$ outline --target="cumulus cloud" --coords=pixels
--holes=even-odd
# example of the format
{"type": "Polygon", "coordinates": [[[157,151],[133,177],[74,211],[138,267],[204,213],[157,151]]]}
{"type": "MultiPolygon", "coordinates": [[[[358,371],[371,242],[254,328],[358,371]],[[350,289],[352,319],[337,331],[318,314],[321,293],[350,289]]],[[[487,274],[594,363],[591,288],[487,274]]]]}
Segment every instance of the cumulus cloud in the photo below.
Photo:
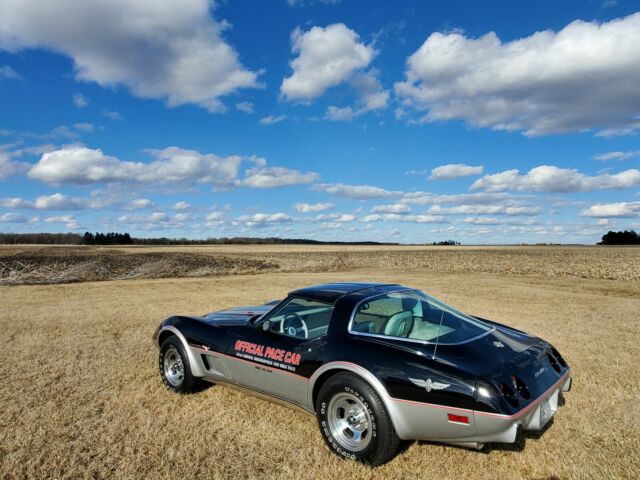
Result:
{"type": "Polygon", "coordinates": [[[410,192],[404,194],[400,202],[408,204],[419,205],[457,204],[491,204],[499,202],[506,204],[511,204],[518,201],[513,194],[506,193],[480,192],[476,193],[454,194],[441,195],[428,192],[410,192]]]}
{"type": "Polygon", "coordinates": [[[186,210],[190,208],[190,204],[184,201],[177,201],[171,208],[174,210],[179,211],[186,210]]]}
{"type": "Polygon", "coordinates": [[[225,108],[219,98],[241,89],[258,87],[257,74],[245,68],[239,61],[237,52],[226,42],[222,35],[229,26],[225,21],[218,22],[211,17],[212,0],[141,0],[133,2],[126,0],[61,0],[53,2],[36,3],[17,0],[3,0],[0,27],[0,47],[11,52],[27,48],[46,48],[65,54],[73,59],[77,80],[93,81],[103,86],[126,85],[134,95],[145,98],[163,98],[171,106],[194,103],[216,113],[225,108]]]}
{"type": "Polygon", "coordinates": [[[20,214],[12,213],[5,213],[1,215],[0,216],[0,223],[25,223],[29,221],[28,217],[25,216],[20,214]]]}
{"type": "Polygon", "coordinates": [[[46,223],[59,223],[64,224],[66,228],[72,229],[76,229],[80,228],[80,225],[76,218],[70,215],[64,215],[60,216],[54,216],[45,218],[44,221],[46,223]]]}
{"type": "Polygon", "coordinates": [[[367,185],[350,185],[339,183],[333,184],[318,184],[311,187],[316,191],[322,191],[336,196],[350,198],[360,200],[378,199],[381,198],[398,197],[402,195],[402,192],[398,191],[391,191],[378,187],[367,185]]]}
{"type": "Polygon", "coordinates": [[[392,204],[380,205],[373,207],[372,212],[377,213],[388,213],[403,214],[408,213],[412,210],[408,205],[400,203],[392,204]]]}
{"type": "Polygon", "coordinates": [[[270,125],[281,122],[289,118],[285,115],[277,115],[279,116],[267,115],[269,116],[262,117],[260,120],[260,124],[265,125],[270,125]]]}
{"type": "Polygon", "coordinates": [[[373,214],[367,215],[361,218],[361,221],[366,223],[373,222],[395,221],[411,223],[448,223],[448,221],[445,217],[437,215],[404,215],[392,213],[386,213],[384,214],[373,214]]]}
{"type": "Polygon", "coordinates": [[[164,149],[147,151],[156,159],[150,163],[121,161],[115,157],[106,155],[99,149],[92,149],[82,146],[70,145],[46,154],[27,172],[30,178],[56,184],[64,183],[83,184],[106,182],[135,182],[160,184],[189,182],[208,183],[217,186],[230,186],[237,176],[238,168],[242,160],[239,156],[220,157],[214,154],[202,154],[193,150],[188,150],[177,147],[168,147],[164,149]]]}
{"type": "Polygon", "coordinates": [[[117,111],[102,110],[102,115],[111,120],[122,120],[123,118],[121,114],[117,111]]]}
{"type": "Polygon", "coordinates": [[[235,105],[237,110],[249,114],[254,112],[254,104],[250,102],[246,101],[242,101],[244,102],[239,102],[235,105]]]}
{"type": "Polygon", "coordinates": [[[430,179],[451,179],[468,176],[478,175],[483,173],[484,166],[472,166],[464,164],[448,164],[446,165],[439,166],[431,170],[430,179]]]}
{"type": "Polygon", "coordinates": [[[355,76],[351,82],[357,93],[359,98],[354,106],[343,107],[329,106],[325,115],[327,119],[334,121],[350,121],[368,112],[386,108],[388,104],[390,94],[388,90],[384,90],[376,76],[375,72],[366,72],[355,76]]]}
{"type": "Polygon", "coordinates": [[[618,217],[623,218],[640,217],[640,202],[615,202],[613,203],[599,203],[582,210],[580,215],[588,217],[618,217]]]}
{"type": "Polygon", "coordinates": [[[366,45],[360,41],[359,35],[342,23],[336,23],[323,28],[314,26],[306,32],[297,27],[291,34],[292,52],[299,55],[289,63],[294,73],[290,76],[284,79],[280,88],[282,97],[290,101],[297,101],[308,102],[320,96],[328,89],[338,85],[350,79],[354,73],[369,66],[376,52],[372,45],[366,45]]]}
{"type": "Polygon", "coordinates": [[[622,189],[640,185],[640,169],[631,169],[615,174],[606,173],[594,176],[589,176],[574,169],[566,169],[547,165],[543,165],[534,168],[522,176],[517,169],[509,170],[483,177],[472,184],[471,190],[483,189],[489,192],[495,192],[507,190],[566,193],[573,192],[584,192],[608,189],[622,189]]]}
{"type": "Polygon", "coordinates": [[[640,106],[640,89],[636,88],[640,81],[640,12],[626,17],[603,23],[574,21],[558,32],[541,31],[524,38],[503,43],[493,31],[479,38],[470,38],[460,33],[433,33],[407,61],[406,80],[395,85],[397,94],[404,99],[404,104],[426,112],[424,120],[428,122],[462,119],[474,126],[512,131],[519,130],[530,136],[597,128],[617,129],[636,128],[640,106]]]}
{"type": "Polygon", "coordinates": [[[0,148],[0,180],[3,180],[11,176],[25,172],[29,168],[29,164],[22,162],[17,162],[12,160],[13,154],[8,152],[3,151],[0,148]]]}
{"type": "Polygon", "coordinates": [[[302,172],[295,170],[282,167],[276,167],[256,166],[248,169],[245,173],[245,178],[239,184],[255,188],[273,188],[292,185],[307,184],[317,181],[320,177],[316,172],[302,172]]]}
{"type": "Polygon", "coordinates": [[[635,151],[614,151],[601,154],[597,155],[592,158],[602,161],[619,160],[625,160],[633,158],[640,157],[640,149],[635,151]]]}
{"type": "Polygon", "coordinates": [[[300,213],[315,213],[325,211],[330,209],[336,206],[332,203],[324,202],[320,202],[315,204],[302,203],[298,203],[294,204],[294,208],[300,213]]]}
{"type": "Polygon", "coordinates": [[[72,95],[72,100],[76,107],[81,108],[88,106],[89,102],[87,98],[82,94],[82,93],[78,92],[72,95]]]}
{"type": "Polygon", "coordinates": [[[283,213],[276,213],[272,214],[262,213],[257,213],[253,215],[246,215],[238,217],[235,221],[243,224],[248,227],[253,228],[262,228],[274,224],[291,223],[293,218],[283,213]]]}
{"type": "Polygon", "coordinates": [[[87,198],[75,197],[70,197],[60,192],[49,195],[44,195],[38,196],[34,201],[16,197],[0,199],[0,207],[9,208],[13,208],[43,210],[71,210],[94,209],[99,209],[113,205],[118,202],[112,198],[103,198],[97,194],[87,198]]]}
{"type": "Polygon", "coordinates": [[[496,215],[507,215],[514,216],[519,215],[523,216],[528,215],[536,215],[543,212],[543,207],[527,206],[505,205],[483,205],[460,205],[452,207],[443,207],[439,205],[434,205],[428,209],[428,213],[442,215],[461,215],[478,214],[483,215],[487,214],[496,215]]]}
{"type": "Polygon", "coordinates": [[[155,205],[154,204],[151,200],[144,198],[133,199],[127,206],[127,210],[138,210],[151,208],[155,205]]]}
{"type": "Polygon", "coordinates": [[[1,65],[0,68],[0,77],[8,79],[19,80],[23,78],[19,73],[10,66],[8,65],[1,65]]]}

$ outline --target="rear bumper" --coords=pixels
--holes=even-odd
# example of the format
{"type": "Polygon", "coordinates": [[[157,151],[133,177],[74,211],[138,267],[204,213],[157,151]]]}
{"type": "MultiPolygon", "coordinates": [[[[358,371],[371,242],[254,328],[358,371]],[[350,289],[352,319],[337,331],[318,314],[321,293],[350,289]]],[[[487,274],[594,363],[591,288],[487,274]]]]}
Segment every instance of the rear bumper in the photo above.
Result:
{"type": "Polygon", "coordinates": [[[541,430],[553,417],[558,409],[560,393],[571,390],[572,380],[569,370],[551,387],[543,394],[519,412],[513,415],[504,415],[475,411],[474,416],[478,438],[478,443],[512,443],[516,441],[519,429],[534,431],[541,430]]]}

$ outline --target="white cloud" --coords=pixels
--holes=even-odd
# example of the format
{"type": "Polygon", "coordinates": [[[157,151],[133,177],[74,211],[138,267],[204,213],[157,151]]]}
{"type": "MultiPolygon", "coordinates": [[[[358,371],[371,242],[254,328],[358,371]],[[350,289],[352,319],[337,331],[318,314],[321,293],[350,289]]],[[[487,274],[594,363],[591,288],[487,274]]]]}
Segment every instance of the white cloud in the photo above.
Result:
{"type": "Polygon", "coordinates": [[[186,210],[190,208],[190,204],[184,201],[178,201],[171,207],[172,209],[177,211],[186,210]]]}
{"type": "Polygon", "coordinates": [[[300,213],[305,213],[320,212],[328,210],[336,206],[332,203],[324,202],[314,204],[302,203],[298,203],[294,204],[294,208],[300,213]]]}
{"type": "Polygon", "coordinates": [[[4,0],[2,8],[3,20],[0,24],[0,47],[12,51],[28,48],[47,48],[67,55],[73,59],[77,80],[98,82],[101,86],[126,85],[134,95],[145,98],[164,98],[170,106],[192,103],[216,112],[225,109],[219,98],[242,88],[258,87],[257,74],[243,67],[236,52],[222,37],[222,32],[230,26],[224,21],[218,22],[211,17],[212,1],[202,0],[138,0],[134,2],[127,0],[59,0],[54,2],[36,3],[13,0],[4,0]]]}
{"type": "Polygon", "coordinates": [[[543,207],[507,205],[496,205],[478,204],[476,205],[462,205],[451,207],[443,207],[439,205],[434,205],[428,209],[428,213],[442,215],[467,215],[471,214],[488,215],[536,215],[543,212],[543,207]]]}
{"type": "Polygon", "coordinates": [[[463,223],[477,225],[520,225],[525,226],[536,225],[539,223],[538,220],[532,218],[524,219],[511,219],[505,220],[504,218],[482,217],[466,217],[460,221],[463,223]]]}
{"type": "Polygon", "coordinates": [[[490,193],[486,192],[458,194],[440,195],[428,192],[410,192],[404,194],[400,202],[408,204],[419,205],[454,204],[491,204],[499,202],[512,202],[517,201],[515,196],[507,193],[490,193]]]}
{"type": "Polygon", "coordinates": [[[369,222],[394,221],[413,223],[448,223],[448,221],[445,217],[437,215],[404,215],[393,213],[386,213],[384,214],[373,214],[367,215],[361,218],[360,221],[368,223],[369,222]]]}
{"type": "Polygon", "coordinates": [[[245,113],[249,113],[249,114],[254,112],[254,104],[250,102],[246,101],[242,101],[244,102],[239,102],[235,105],[237,110],[245,113]]]}
{"type": "Polygon", "coordinates": [[[328,221],[333,222],[337,222],[341,223],[354,221],[357,218],[351,214],[340,213],[334,212],[336,213],[323,214],[317,215],[312,221],[319,222],[326,222],[328,221]]]}
{"type": "Polygon", "coordinates": [[[391,213],[400,214],[409,213],[411,210],[409,206],[405,204],[399,203],[394,204],[380,205],[373,207],[372,212],[377,213],[391,213]]]}
{"type": "Polygon", "coordinates": [[[358,94],[359,98],[354,107],[343,107],[329,106],[325,115],[327,119],[334,121],[349,121],[368,112],[386,108],[389,100],[389,91],[383,89],[374,72],[366,72],[355,76],[351,82],[353,86],[358,94]]]}
{"type": "Polygon", "coordinates": [[[78,92],[72,95],[72,100],[76,107],[81,108],[88,106],[89,102],[87,98],[82,94],[82,93],[78,92]]]}
{"type": "Polygon", "coordinates": [[[279,116],[267,115],[269,116],[262,117],[260,120],[260,124],[265,125],[270,125],[281,122],[289,118],[285,115],[277,115],[279,116]]]}
{"type": "Polygon", "coordinates": [[[54,193],[56,194],[41,196],[37,197],[33,205],[35,209],[44,210],[76,210],[85,208],[84,202],[68,197],[61,193],[54,193]]]}
{"type": "Polygon", "coordinates": [[[293,218],[283,213],[277,213],[271,214],[261,213],[257,213],[253,215],[246,215],[238,217],[236,221],[241,223],[250,228],[262,228],[274,224],[291,223],[293,218]]]}
{"type": "Polygon", "coordinates": [[[15,70],[10,66],[8,65],[1,65],[0,68],[0,77],[7,78],[5,79],[21,80],[23,77],[15,70]]]}
{"type": "Polygon", "coordinates": [[[112,120],[122,120],[123,118],[121,114],[117,111],[102,110],[102,115],[112,120]]]}
{"type": "Polygon", "coordinates": [[[509,170],[494,174],[485,176],[473,183],[471,187],[472,190],[482,189],[491,192],[507,190],[542,192],[557,192],[561,193],[574,192],[584,192],[608,189],[618,189],[629,188],[640,184],[640,169],[631,169],[615,174],[606,173],[594,176],[589,176],[574,169],[565,169],[547,165],[542,165],[532,169],[524,175],[520,175],[517,169],[509,170]]]}
{"type": "Polygon", "coordinates": [[[73,216],[69,215],[65,215],[61,216],[46,217],[44,220],[45,223],[60,223],[65,224],[65,227],[71,229],[78,229],[80,226],[79,222],[73,216]]]}
{"type": "Polygon", "coordinates": [[[127,210],[136,210],[152,208],[154,204],[151,200],[144,198],[133,199],[127,206],[127,210]]]}
{"type": "Polygon", "coordinates": [[[208,183],[217,186],[230,186],[236,178],[238,169],[242,159],[237,156],[220,157],[213,154],[202,154],[193,150],[188,150],[177,147],[168,147],[162,150],[148,150],[155,160],[148,163],[122,161],[112,156],[106,155],[99,149],[91,149],[86,147],[71,145],[49,153],[45,153],[39,161],[27,174],[30,178],[56,184],[64,183],[85,184],[104,182],[134,182],[162,184],[187,182],[208,183]]]}
{"type": "Polygon", "coordinates": [[[312,189],[316,191],[322,191],[336,196],[350,198],[360,200],[365,200],[382,198],[397,197],[401,196],[403,192],[395,191],[391,191],[378,187],[366,185],[350,185],[337,183],[335,184],[318,184],[313,186],[312,189]]]}
{"type": "Polygon", "coordinates": [[[433,33],[407,61],[406,80],[395,85],[397,94],[404,98],[404,104],[427,112],[423,120],[428,122],[461,119],[475,126],[504,130],[523,130],[526,135],[539,135],[596,128],[620,129],[637,127],[637,116],[640,109],[640,90],[636,86],[640,81],[640,12],[627,17],[603,23],[574,21],[558,32],[548,31],[538,32],[528,37],[503,43],[493,31],[477,39],[467,37],[460,33],[433,33]]]}
{"type": "Polygon", "coordinates": [[[297,6],[308,6],[316,4],[337,5],[342,0],[287,0],[287,4],[292,7],[297,6]]]}
{"type": "Polygon", "coordinates": [[[330,25],[324,28],[316,26],[305,32],[298,28],[293,31],[291,36],[292,52],[299,55],[289,63],[294,71],[291,76],[284,79],[280,89],[283,97],[291,101],[309,101],[321,95],[328,89],[350,79],[355,72],[368,66],[371,62],[375,54],[373,46],[361,43],[358,34],[341,23],[330,25]]]}
{"type": "Polygon", "coordinates": [[[29,218],[25,216],[20,214],[12,213],[5,213],[1,215],[0,216],[0,223],[24,223],[28,222],[29,218]]]}
{"type": "Polygon", "coordinates": [[[640,202],[616,202],[614,203],[599,203],[582,210],[580,215],[588,217],[618,217],[623,218],[640,217],[640,202]]]}
{"type": "Polygon", "coordinates": [[[258,166],[249,168],[245,173],[245,177],[240,184],[241,185],[256,188],[275,188],[285,186],[303,184],[308,184],[320,179],[320,175],[314,172],[302,172],[295,170],[282,167],[266,167],[258,166]]]}
{"type": "Polygon", "coordinates": [[[94,125],[90,123],[82,122],[80,123],[76,123],[73,125],[74,129],[79,130],[77,131],[85,132],[89,133],[94,131],[94,125]]]}
{"type": "Polygon", "coordinates": [[[29,164],[21,162],[11,161],[12,154],[8,152],[4,152],[0,149],[0,180],[3,180],[13,175],[19,174],[24,172],[29,168],[29,164]]]}
{"type": "Polygon", "coordinates": [[[484,167],[482,166],[472,166],[464,164],[449,164],[445,165],[439,166],[431,170],[430,179],[451,179],[482,174],[484,167]]]}
{"type": "Polygon", "coordinates": [[[640,157],[640,149],[635,151],[614,151],[601,154],[597,155],[592,158],[603,161],[618,160],[625,160],[633,158],[640,157]]]}

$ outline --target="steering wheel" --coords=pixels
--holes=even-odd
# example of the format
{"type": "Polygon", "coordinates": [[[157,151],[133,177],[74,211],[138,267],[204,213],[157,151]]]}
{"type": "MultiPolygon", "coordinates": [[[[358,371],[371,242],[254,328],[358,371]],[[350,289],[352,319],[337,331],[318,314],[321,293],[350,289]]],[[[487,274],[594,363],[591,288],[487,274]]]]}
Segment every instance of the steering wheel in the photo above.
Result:
{"type": "Polygon", "coordinates": [[[293,313],[285,316],[283,320],[280,325],[280,333],[282,333],[294,337],[308,339],[308,328],[306,323],[302,317],[297,314],[293,313]]]}

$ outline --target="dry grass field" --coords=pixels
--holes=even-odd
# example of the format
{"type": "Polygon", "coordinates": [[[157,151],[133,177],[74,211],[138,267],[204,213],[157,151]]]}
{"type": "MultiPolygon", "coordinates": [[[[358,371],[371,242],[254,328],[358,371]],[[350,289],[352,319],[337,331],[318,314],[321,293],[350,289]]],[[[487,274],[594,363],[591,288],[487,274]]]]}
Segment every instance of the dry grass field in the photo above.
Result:
{"type": "MultiPolygon", "coordinates": [[[[547,479],[636,478],[640,477],[640,250],[567,247],[521,248],[434,248],[225,247],[125,248],[124,253],[134,255],[163,252],[220,256],[268,263],[274,265],[227,276],[233,269],[185,278],[141,279],[43,285],[0,285],[0,332],[3,380],[0,384],[0,478],[198,478],[395,479],[426,478],[547,479]],[[574,386],[550,428],[539,438],[528,438],[523,451],[495,448],[483,453],[430,443],[411,443],[391,462],[376,469],[341,460],[326,449],[313,417],[217,385],[189,397],[172,394],[162,386],[156,368],[156,350],[150,339],[159,320],[173,313],[197,314],[241,304],[258,303],[282,297],[290,290],[307,284],[349,280],[373,280],[410,284],[442,298],[451,280],[448,302],[470,313],[501,321],[553,341],[573,367],[574,386]]],[[[10,247],[0,250],[3,256],[34,254],[33,248],[10,247]]]]}

